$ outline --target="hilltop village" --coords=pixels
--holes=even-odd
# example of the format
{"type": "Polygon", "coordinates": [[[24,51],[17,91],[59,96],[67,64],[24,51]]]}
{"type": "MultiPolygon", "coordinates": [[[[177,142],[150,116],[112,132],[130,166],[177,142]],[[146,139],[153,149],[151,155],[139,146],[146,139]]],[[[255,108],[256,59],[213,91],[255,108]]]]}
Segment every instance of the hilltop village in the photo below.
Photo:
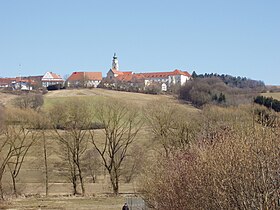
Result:
{"type": "Polygon", "coordinates": [[[72,72],[69,77],[63,79],[57,72],[47,72],[43,75],[39,76],[23,76],[12,78],[0,78],[0,88],[6,88],[12,90],[32,90],[44,88],[50,90],[54,90],[66,88],[96,88],[98,87],[110,89],[138,92],[145,92],[154,93],[162,91],[169,91],[175,88],[184,85],[192,76],[186,71],[176,69],[168,72],[154,72],[136,73],[132,71],[121,71],[119,68],[119,63],[116,54],[114,54],[111,69],[108,71],[106,76],[102,76],[102,72],[88,72],[82,71],[76,72],[72,72]]]}

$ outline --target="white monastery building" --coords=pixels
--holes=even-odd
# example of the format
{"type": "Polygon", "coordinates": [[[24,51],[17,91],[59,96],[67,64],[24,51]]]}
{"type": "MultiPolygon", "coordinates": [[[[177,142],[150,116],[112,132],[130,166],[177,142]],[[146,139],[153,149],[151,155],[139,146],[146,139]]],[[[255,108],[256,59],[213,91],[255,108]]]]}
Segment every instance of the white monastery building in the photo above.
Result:
{"type": "Polygon", "coordinates": [[[183,85],[189,80],[190,80],[191,76],[187,71],[183,71],[176,69],[172,71],[168,72],[158,72],[138,73],[134,73],[131,71],[120,71],[119,68],[119,63],[116,54],[114,54],[112,64],[112,68],[108,71],[107,75],[107,79],[112,80],[133,83],[136,81],[139,83],[139,81],[143,82],[145,87],[156,83],[162,85],[162,90],[165,91],[171,86],[174,85],[178,85],[182,86],[183,85]]]}

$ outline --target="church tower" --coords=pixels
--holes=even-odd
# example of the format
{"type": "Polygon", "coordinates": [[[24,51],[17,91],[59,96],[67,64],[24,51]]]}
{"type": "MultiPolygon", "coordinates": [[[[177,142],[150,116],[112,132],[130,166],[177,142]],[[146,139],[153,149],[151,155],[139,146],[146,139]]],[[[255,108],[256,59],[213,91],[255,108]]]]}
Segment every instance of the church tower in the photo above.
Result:
{"type": "Polygon", "coordinates": [[[119,67],[118,60],[115,52],[113,57],[112,64],[112,70],[114,70],[119,71],[119,67]]]}

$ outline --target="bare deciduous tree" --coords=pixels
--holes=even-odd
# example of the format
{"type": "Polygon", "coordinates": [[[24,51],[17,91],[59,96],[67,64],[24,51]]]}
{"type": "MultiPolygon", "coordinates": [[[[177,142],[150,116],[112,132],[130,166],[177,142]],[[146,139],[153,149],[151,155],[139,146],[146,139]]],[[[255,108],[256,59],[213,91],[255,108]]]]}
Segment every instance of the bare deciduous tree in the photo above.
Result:
{"type": "Polygon", "coordinates": [[[98,119],[104,126],[104,135],[105,133],[104,141],[98,143],[92,133],[92,142],[94,146],[97,150],[101,157],[104,165],[109,174],[114,194],[117,195],[119,192],[119,181],[121,173],[121,167],[125,158],[127,157],[127,152],[129,148],[135,139],[137,135],[142,124],[140,119],[139,114],[136,110],[120,101],[116,100],[106,100],[101,104],[99,105],[97,110],[96,115],[98,119]]]}
{"type": "Polygon", "coordinates": [[[72,100],[67,102],[67,104],[57,104],[51,109],[50,113],[54,127],[54,131],[56,135],[61,148],[61,155],[65,162],[67,163],[68,167],[69,176],[73,186],[73,193],[74,195],[78,194],[77,187],[78,181],[80,182],[82,194],[83,196],[85,193],[85,189],[83,177],[82,164],[82,157],[86,151],[88,142],[90,129],[92,124],[92,117],[91,110],[89,104],[82,101],[76,101],[72,100]],[[57,128],[63,129],[61,130],[57,128]]]}
{"type": "Polygon", "coordinates": [[[93,148],[86,151],[83,160],[83,166],[85,169],[86,174],[91,177],[92,183],[96,183],[97,179],[97,176],[101,174],[101,169],[103,165],[101,161],[102,161],[99,154],[95,148],[93,148]]]}
{"type": "Polygon", "coordinates": [[[30,148],[37,139],[37,135],[35,131],[29,130],[23,125],[9,125],[5,134],[7,138],[12,146],[13,154],[11,158],[9,159],[8,163],[8,167],[11,175],[13,187],[13,192],[16,198],[18,194],[16,184],[16,180],[20,171],[26,155],[30,148]]]}
{"type": "Polygon", "coordinates": [[[28,129],[29,125],[30,125],[28,119],[25,118],[25,112],[18,110],[15,109],[7,111],[6,110],[5,125],[0,135],[0,192],[0,196],[3,200],[4,194],[2,186],[2,178],[6,168],[8,165],[12,177],[14,194],[17,195],[16,188],[16,179],[19,173],[27,153],[30,148],[36,139],[36,134],[32,130],[28,129]]]}
{"type": "MultiPolygon", "coordinates": [[[[41,111],[39,112],[33,112],[31,123],[33,128],[38,130],[38,132],[40,135],[40,146],[42,147],[43,153],[43,167],[42,166],[40,161],[37,163],[41,165],[37,167],[39,167],[43,168],[44,178],[45,186],[45,195],[48,196],[49,194],[49,163],[48,158],[50,154],[51,153],[49,149],[50,145],[47,138],[47,133],[51,131],[48,130],[51,128],[51,123],[48,117],[46,112],[41,111]]],[[[41,155],[41,151],[37,151],[40,153],[41,155]]]]}
{"type": "Polygon", "coordinates": [[[0,199],[3,200],[4,198],[4,193],[2,183],[3,174],[4,174],[6,167],[8,163],[8,162],[13,155],[14,150],[12,144],[9,143],[10,139],[7,137],[5,129],[2,134],[0,136],[0,199]]]}
{"type": "Polygon", "coordinates": [[[169,104],[163,101],[153,102],[158,104],[156,107],[151,104],[148,105],[145,111],[145,116],[149,126],[153,134],[154,140],[159,143],[162,147],[164,151],[164,154],[167,158],[173,150],[180,149],[184,149],[188,148],[191,142],[195,139],[198,128],[192,113],[188,113],[186,109],[179,106],[175,106],[174,104],[169,104]]]}

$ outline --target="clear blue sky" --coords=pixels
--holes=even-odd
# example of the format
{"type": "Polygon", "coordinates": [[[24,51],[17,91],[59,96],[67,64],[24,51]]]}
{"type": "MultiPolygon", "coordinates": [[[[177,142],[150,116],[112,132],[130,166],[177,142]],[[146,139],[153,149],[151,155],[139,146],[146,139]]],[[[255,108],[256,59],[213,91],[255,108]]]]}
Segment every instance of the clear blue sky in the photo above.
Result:
{"type": "Polygon", "coordinates": [[[190,73],[194,70],[198,73],[222,73],[234,75],[246,76],[253,79],[262,80],[267,84],[280,84],[280,0],[155,0],[29,0],[0,0],[0,77],[19,76],[19,64],[21,64],[21,75],[41,75],[48,71],[56,72],[63,76],[74,71],[101,71],[105,74],[111,66],[112,55],[115,51],[118,56],[121,70],[131,70],[135,72],[158,71],[169,71],[176,68],[189,71],[190,73]]]}

